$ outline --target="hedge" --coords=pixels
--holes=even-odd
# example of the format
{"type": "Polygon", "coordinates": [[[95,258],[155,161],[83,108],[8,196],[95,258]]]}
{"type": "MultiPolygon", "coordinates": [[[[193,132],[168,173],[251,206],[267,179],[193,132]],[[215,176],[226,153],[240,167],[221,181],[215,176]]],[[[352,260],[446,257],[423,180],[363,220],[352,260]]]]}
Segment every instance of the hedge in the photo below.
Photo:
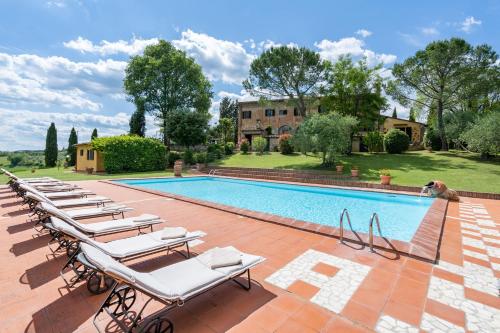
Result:
{"type": "Polygon", "coordinates": [[[104,167],[107,173],[114,173],[134,171],[144,171],[163,170],[165,167],[165,154],[166,150],[164,145],[159,140],[151,138],[146,138],[133,135],[123,135],[119,136],[96,138],[92,142],[93,149],[102,152],[104,157],[104,167]]]}
{"type": "Polygon", "coordinates": [[[409,136],[404,132],[398,129],[391,129],[385,134],[384,139],[384,147],[387,153],[394,154],[399,154],[409,149],[410,140],[409,136]]]}

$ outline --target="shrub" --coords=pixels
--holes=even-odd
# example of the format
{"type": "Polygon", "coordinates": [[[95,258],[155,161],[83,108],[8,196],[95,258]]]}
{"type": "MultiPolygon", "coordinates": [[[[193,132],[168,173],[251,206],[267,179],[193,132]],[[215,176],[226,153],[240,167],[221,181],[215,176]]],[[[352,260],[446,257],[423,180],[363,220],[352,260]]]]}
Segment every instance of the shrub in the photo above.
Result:
{"type": "Polygon", "coordinates": [[[25,158],[24,154],[19,154],[15,153],[17,154],[10,154],[7,158],[10,163],[11,168],[12,167],[15,167],[22,164],[24,158],[25,158]]]}
{"type": "Polygon", "coordinates": [[[379,172],[380,176],[391,176],[390,170],[388,169],[381,169],[379,172]]]}
{"type": "Polygon", "coordinates": [[[195,163],[193,152],[191,150],[187,149],[183,154],[183,160],[186,165],[190,165],[195,163]]]}
{"type": "Polygon", "coordinates": [[[181,154],[177,152],[173,151],[169,151],[167,155],[167,163],[168,167],[173,167],[176,160],[180,160],[181,158],[181,154]]]}
{"type": "Polygon", "coordinates": [[[263,154],[264,151],[267,145],[267,141],[265,138],[261,137],[255,137],[257,138],[253,139],[252,145],[252,149],[256,151],[259,155],[263,154]]]}
{"type": "Polygon", "coordinates": [[[441,149],[442,145],[442,141],[438,131],[432,127],[428,127],[424,135],[424,140],[423,138],[425,148],[429,149],[430,148],[435,151],[439,151],[441,149]]]}
{"type": "Polygon", "coordinates": [[[232,155],[234,151],[235,145],[233,142],[229,142],[225,144],[224,149],[225,155],[232,155]]]}
{"type": "Polygon", "coordinates": [[[390,129],[384,137],[384,147],[386,151],[391,154],[399,154],[409,149],[410,139],[406,133],[398,129],[390,129]]]}
{"type": "Polygon", "coordinates": [[[244,139],[242,139],[240,145],[240,151],[244,153],[242,154],[247,154],[249,150],[249,144],[248,140],[244,139]]]}
{"type": "Polygon", "coordinates": [[[216,159],[218,159],[222,158],[223,154],[223,147],[222,147],[218,144],[210,144],[207,148],[207,153],[210,153],[214,155],[216,159]]]}
{"type": "Polygon", "coordinates": [[[165,146],[159,140],[151,138],[145,138],[137,136],[123,135],[119,136],[96,138],[92,141],[92,148],[104,154],[104,167],[107,172],[112,173],[134,171],[148,171],[164,169],[165,163],[165,146]]]}
{"type": "Polygon", "coordinates": [[[203,164],[207,162],[207,153],[205,152],[200,152],[195,154],[194,155],[194,159],[196,163],[198,163],[203,164]]]}
{"type": "Polygon", "coordinates": [[[368,132],[366,136],[363,139],[363,143],[367,146],[368,150],[370,153],[383,151],[383,146],[384,138],[383,134],[378,131],[371,131],[373,132],[368,132]]]}
{"type": "Polygon", "coordinates": [[[215,153],[211,152],[209,153],[207,153],[206,162],[206,163],[210,163],[215,161],[216,159],[217,161],[217,155],[216,157],[215,153]]]}
{"type": "Polygon", "coordinates": [[[290,134],[281,134],[279,138],[279,152],[280,150],[281,154],[286,155],[292,154],[294,151],[292,143],[291,145],[292,137],[290,134]]]}
{"type": "Polygon", "coordinates": [[[494,112],[480,119],[467,131],[460,136],[467,144],[469,150],[480,153],[482,158],[487,158],[491,156],[494,156],[500,152],[500,136],[499,132],[500,124],[500,112],[494,112]]]}

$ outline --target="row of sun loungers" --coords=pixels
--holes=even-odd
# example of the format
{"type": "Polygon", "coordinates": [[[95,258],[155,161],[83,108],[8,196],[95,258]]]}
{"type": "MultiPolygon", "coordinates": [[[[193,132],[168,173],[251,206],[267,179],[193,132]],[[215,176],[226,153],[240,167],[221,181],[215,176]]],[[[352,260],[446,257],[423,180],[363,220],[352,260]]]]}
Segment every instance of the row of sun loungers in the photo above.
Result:
{"type": "Polygon", "coordinates": [[[247,290],[251,288],[250,269],[266,259],[262,257],[244,253],[233,247],[213,248],[191,259],[189,243],[207,235],[202,231],[189,231],[181,227],[168,227],[155,231],[153,227],[166,222],[154,214],[143,214],[131,217],[125,217],[125,213],[134,210],[126,205],[114,203],[110,199],[50,177],[30,178],[22,179],[4,169],[0,170],[10,178],[8,185],[30,210],[35,229],[42,233],[49,233],[52,237],[48,247],[55,255],[65,250],[69,258],[59,273],[69,288],[86,279],[87,289],[94,294],[99,294],[111,289],[110,293],[94,317],[94,324],[99,331],[98,318],[101,314],[107,314],[118,327],[127,332],[133,331],[140,327],[141,331],[153,332],[173,332],[173,324],[164,317],[165,313],[208,290],[228,281],[233,281],[247,290]],[[173,251],[183,254],[186,260],[147,273],[136,271],[122,262],[163,251],[167,254],[173,251]],[[155,312],[153,318],[142,318],[143,311],[153,299],[166,305],[161,312],[155,312]],[[96,238],[104,235],[117,234],[136,230],[137,236],[102,242],[96,238]],[[131,307],[136,300],[136,290],[150,297],[138,311],[132,311],[131,307]],[[80,221],[86,219],[110,216],[109,220],[91,223],[80,221]],[[247,275],[246,283],[242,283],[235,278],[247,275]],[[186,255],[177,249],[186,247],[186,255]],[[69,271],[74,274],[68,279],[69,271]]]}

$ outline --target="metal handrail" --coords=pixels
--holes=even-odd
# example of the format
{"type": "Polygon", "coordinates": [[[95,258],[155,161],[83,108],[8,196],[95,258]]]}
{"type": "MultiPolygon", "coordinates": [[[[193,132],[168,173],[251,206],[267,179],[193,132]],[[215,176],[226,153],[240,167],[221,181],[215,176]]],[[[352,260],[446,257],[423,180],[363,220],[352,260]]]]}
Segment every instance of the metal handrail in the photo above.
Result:
{"type": "Polygon", "coordinates": [[[339,235],[340,241],[342,244],[343,240],[343,235],[344,231],[343,222],[344,215],[348,216],[347,217],[348,223],[351,230],[352,232],[353,230],[349,214],[347,209],[345,208],[344,208],[340,216],[339,230],[340,228],[339,235]]]}
{"type": "Polygon", "coordinates": [[[378,214],[377,213],[373,213],[370,219],[369,230],[369,243],[370,251],[373,252],[374,252],[373,247],[373,223],[374,219],[375,219],[379,235],[382,236],[378,214]]]}
{"type": "Polygon", "coordinates": [[[211,169],[208,174],[210,176],[214,176],[216,172],[216,169],[211,169]]]}

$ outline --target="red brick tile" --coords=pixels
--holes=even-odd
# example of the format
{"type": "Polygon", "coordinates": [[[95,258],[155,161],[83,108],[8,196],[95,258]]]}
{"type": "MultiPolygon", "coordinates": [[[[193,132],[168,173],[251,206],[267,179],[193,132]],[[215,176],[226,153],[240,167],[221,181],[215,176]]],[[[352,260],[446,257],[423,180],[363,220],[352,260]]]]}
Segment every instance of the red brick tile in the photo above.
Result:
{"type": "Polygon", "coordinates": [[[481,266],[486,267],[491,269],[491,264],[487,261],[483,260],[473,257],[465,255],[464,256],[464,261],[467,261],[481,266]]]}
{"type": "Polygon", "coordinates": [[[308,300],[312,298],[319,290],[317,287],[300,280],[297,280],[297,281],[293,283],[289,286],[287,290],[308,300]]]}
{"type": "Polygon", "coordinates": [[[464,280],[463,276],[458,275],[441,269],[437,267],[435,267],[434,266],[432,275],[440,278],[448,280],[448,281],[463,285],[464,284],[464,280]]]}
{"type": "Polygon", "coordinates": [[[334,266],[332,266],[321,262],[317,264],[312,268],[312,271],[325,275],[329,277],[333,277],[340,269],[334,266]]]}
{"type": "Polygon", "coordinates": [[[483,304],[490,306],[494,308],[499,309],[500,307],[500,298],[477,290],[466,287],[465,287],[464,291],[465,295],[466,298],[477,302],[483,304]]]}
{"type": "Polygon", "coordinates": [[[417,307],[406,304],[393,302],[394,301],[389,301],[384,308],[383,313],[397,319],[417,327],[419,328],[423,312],[423,307],[417,307]]]}
{"type": "Polygon", "coordinates": [[[465,313],[462,311],[436,301],[432,300],[433,299],[428,299],[425,308],[425,312],[445,320],[456,325],[460,327],[465,327],[465,313]]]}
{"type": "Polygon", "coordinates": [[[342,311],[341,315],[355,322],[361,323],[363,325],[370,328],[374,328],[380,316],[380,312],[367,307],[362,304],[355,302],[351,300],[347,304],[342,311]]]}
{"type": "Polygon", "coordinates": [[[326,310],[316,305],[309,303],[307,303],[292,315],[293,319],[305,326],[314,329],[315,331],[319,331],[326,326],[327,322],[330,320],[331,316],[326,310]]]}

